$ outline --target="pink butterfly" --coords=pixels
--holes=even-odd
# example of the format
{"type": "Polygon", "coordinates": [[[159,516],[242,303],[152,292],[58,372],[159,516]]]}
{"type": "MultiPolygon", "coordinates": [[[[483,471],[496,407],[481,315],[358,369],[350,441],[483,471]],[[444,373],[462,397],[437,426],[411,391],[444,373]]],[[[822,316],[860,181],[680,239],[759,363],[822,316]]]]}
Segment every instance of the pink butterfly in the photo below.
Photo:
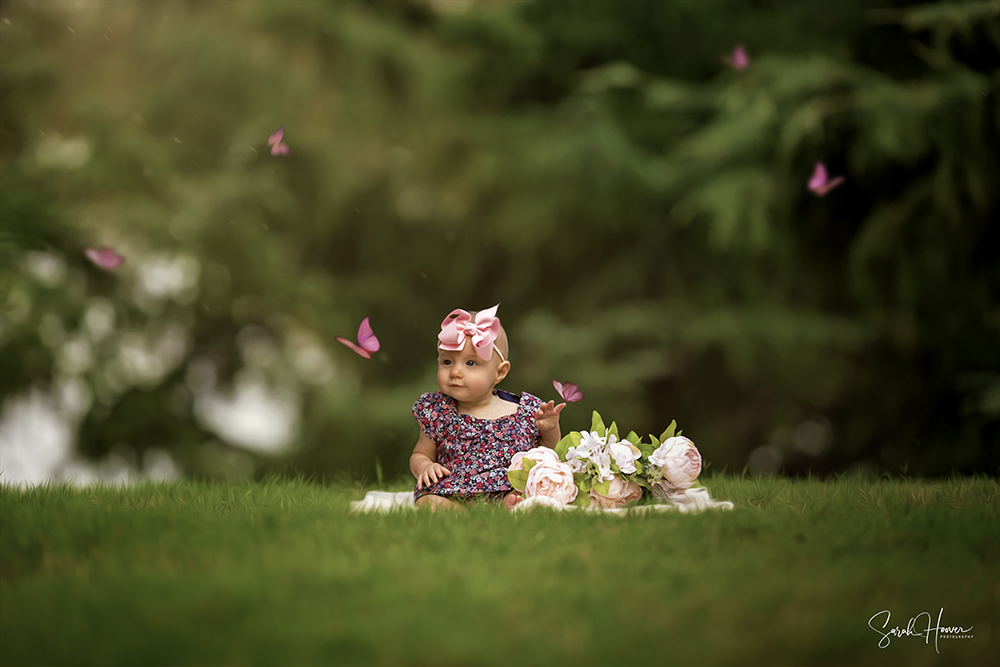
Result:
{"type": "Polygon", "coordinates": [[[729,56],[723,56],[723,61],[733,69],[736,70],[742,70],[748,67],[750,60],[746,51],[742,45],[736,45],[731,55],[729,56]]]}
{"type": "Polygon", "coordinates": [[[117,253],[112,248],[102,246],[98,247],[88,247],[84,248],[84,252],[89,259],[98,267],[105,270],[113,270],[125,262],[124,258],[117,253]]]}
{"type": "Polygon", "coordinates": [[[560,396],[567,402],[574,402],[579,401],[584,398],[584,394],[581,393],[577,385],[570,383],[562,383],[553,379],[553,385],[560,396]]]}
{"type": "Polygon", "coordinates": [[[351,349],[364,358],[371,359],[371,353],[380,350],[380,344],[377,338],[373,333],[368,316],[361,321],[357,336],[358,342],[357,346],[353,342],[341,337],[336,337],[335,340],[343,344],[351,349]]]}
{"type": "Polygon", "coordinates": [[[271,155],[285,155],[289,154],[290,150],[287,144],[282,143],[283,135],[283,125],[276,132],[270,135],[267,142],[271,147],[271,155]]]}
{"type": "Polygon", "coordinates": [[[844,182],[846,177],[840,176],[828,181],[828,175],[825,167],[822,162],[817,162],[812,176],[808,184],[808,188],[820,197],[824,196],[830,191],[844,182]]]}

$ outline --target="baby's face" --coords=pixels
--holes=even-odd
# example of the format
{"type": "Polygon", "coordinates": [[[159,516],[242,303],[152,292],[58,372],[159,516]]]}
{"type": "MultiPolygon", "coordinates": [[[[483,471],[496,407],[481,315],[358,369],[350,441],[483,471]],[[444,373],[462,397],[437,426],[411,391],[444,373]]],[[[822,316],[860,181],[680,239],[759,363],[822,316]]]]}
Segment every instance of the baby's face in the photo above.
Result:
{"type": "Polygon", "coordinates": [[[499,374],[500,358],[494,349],[492,358],[488,361],[483,361],[476,353],[469,338],[461,351],[438,350],[438,362],[437,379],[440,390],[457,401],[465,403],[481,400],[489,396],[497,383],[503,377],[499,374]]]}

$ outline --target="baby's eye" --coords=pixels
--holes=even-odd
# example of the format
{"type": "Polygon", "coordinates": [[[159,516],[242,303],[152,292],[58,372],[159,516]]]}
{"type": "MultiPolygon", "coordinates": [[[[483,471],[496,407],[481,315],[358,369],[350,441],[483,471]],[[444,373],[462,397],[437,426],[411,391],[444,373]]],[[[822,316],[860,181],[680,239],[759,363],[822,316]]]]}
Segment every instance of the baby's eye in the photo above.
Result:
{"type": "Polygon", "coordinates": [[[445,359],[441,361],[441,364],[446,366],[451,364],[451,360],[447,359],[445,359]]]}
{"type": "Polygon", "coordinates": [[[475,366],[476,364],[476,362],[472,360],[468,360],[470,361],[467,361],[467,366],[475,366]]]}

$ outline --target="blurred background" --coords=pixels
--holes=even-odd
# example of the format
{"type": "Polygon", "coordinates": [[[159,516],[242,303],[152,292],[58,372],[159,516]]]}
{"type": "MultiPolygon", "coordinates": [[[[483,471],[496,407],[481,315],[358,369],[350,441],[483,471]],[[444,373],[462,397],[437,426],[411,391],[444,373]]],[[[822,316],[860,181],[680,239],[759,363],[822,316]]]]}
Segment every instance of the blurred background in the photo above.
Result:
{"type": "Polygon", "coordinates": [[[675,418],[714,470],[825,475],[851,470],[932,475],[1000,471],[1000,1],[955,2],[747,0],[200,1],[6,0],[0,14],[0,483],[305,474],[317,479],[402,480],[418,431],[409,409],[420,393],[435,390],[435,336],[450,309],[500,307],[514,368],[502,387],[555,400],[552,379],[577,383],[587,397],[563,411],[563,431],[586,428],[593,410],[640,434],[659,433],[675,418]],[[367,361],[333,339],[354,337],[367,316],[382,347],[367,361]],[[821,197],[806,187],[817,161],[845,182],[821,197]],[[111,247],[125,263],[104,270],[84,252],[111,247]],[[281,126],[289,153],[273,156],[266,140],[281,126]]]}

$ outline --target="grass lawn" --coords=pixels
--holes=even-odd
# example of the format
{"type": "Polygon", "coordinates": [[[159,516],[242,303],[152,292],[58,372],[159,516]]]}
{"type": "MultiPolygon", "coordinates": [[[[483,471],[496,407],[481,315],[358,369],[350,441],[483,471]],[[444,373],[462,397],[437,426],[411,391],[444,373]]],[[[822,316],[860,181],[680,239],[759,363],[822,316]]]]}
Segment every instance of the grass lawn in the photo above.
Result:
{"type": "Polygon", "coordinates": [[[762,664],[994,665],[1000,652],[1000,485],[986,477],[931,481],[846,477],[826,482],[714,475],[702,477],[714,497],[736,502],[736,510],[618,517],[545,511],[512,515],[485,505],[460,515],[406,512],[389,515],[350,515],[347,502],[361,496],[359,487],[280,480],[229,485],[191,482],[77,489],[65,487],[0,488],[0,661],[4,664],[158,664],[551,665],[762,664]],[[872,625],[903,629],[915,617],[914,630],[936,626],[942,609],[941,626],[971,626],[970,639],[890,635],[884,648],[872,625]]]}

